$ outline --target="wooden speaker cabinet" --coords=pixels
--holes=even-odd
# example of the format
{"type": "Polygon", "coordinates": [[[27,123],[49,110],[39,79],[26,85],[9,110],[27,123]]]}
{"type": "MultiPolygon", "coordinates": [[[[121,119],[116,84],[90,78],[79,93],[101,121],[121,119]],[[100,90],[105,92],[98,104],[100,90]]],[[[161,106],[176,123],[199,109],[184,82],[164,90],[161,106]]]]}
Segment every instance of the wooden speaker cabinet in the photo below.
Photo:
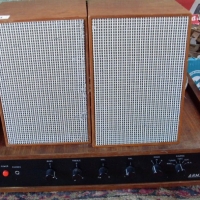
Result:
{"type": "Polygon", "coordinates": [[[135,145],[172,143],[177,142],[181,133],[181,125],[183,102],[186,78],[187,39],[189,39],[188,31],[190,26],[190,13],[175,1],[161,0],[153,0],[149,1],[143,0],[88,0],[88,7],[89,47],[89,52],[91,76],[91,97],[93,146],[97,147],[106,146],[135,145]]]}
{"type": "Polygon", "coordinates": [[[6,145],[21,145],[73,143],[89,143],[91,139],[90,136],[90,119],[88,91],[88,65],[87,63],[88,53],[86,33],[87,29],[87,15],[86,4],[84,0],[35,0],[37,1],[10,2],[0,4],[1,48],[1,63],[0,86],[1,108],[1,119],[6,140],[6,145]]]}

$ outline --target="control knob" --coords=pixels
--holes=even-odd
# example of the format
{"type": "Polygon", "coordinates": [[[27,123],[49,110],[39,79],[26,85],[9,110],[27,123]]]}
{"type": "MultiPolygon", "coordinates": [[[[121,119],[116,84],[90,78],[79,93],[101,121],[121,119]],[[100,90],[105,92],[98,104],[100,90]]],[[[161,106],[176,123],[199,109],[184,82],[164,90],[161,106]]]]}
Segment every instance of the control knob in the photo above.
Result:
{"type": "Polygon", "coordinates": [[[163,161],[159,159],[153,159],[155,160],[151,160],[152,164],[153,164],[152,168],[152,172],[154,176],[158,178],[162,176],[163,176],[163,170],[162,172],[161,164],[163,161]]]}
{"type": "Polygon", "coordinates": [[[162,176],[163,174],[161,167],[159,164],[154,164],[152,167],[152,169],[153,175],[158,176],[162,176]]]}
{"type": "Polygon", "coordinates": [[[46,172],[46,179],[49,180],[53,180],[57,179],[55,175],[55,171],[52,169],[48,169],[46,172]]]}
{"type": "Polygon", "coordinates": [[[102,166],[99,170],[99,174],[98,177],[99,179],[106,178],[110,178],[110,176],[108,176],[108,169],[106,167],[102,166]]]}
{"type": "Polygon", "coordinates": [[[129,165],[125,170],[125,173],[126,177],[133,177],[135,174],[135,168],[133,166],[129,165]]]}
{"type": "Polygon", "coordinates": [[[82,177],[82,173],[81,169],[80,169],[77,167],[73,169],[72,176],[73,181],[79,181],[85,178],[82,177]]]}
{"type": "MultiPolygon", "coordinates": [[[[178,177],[179,176],[184,176],[186,175],[186,171],[185,166],[189,165],[193,164],[192,163],[189,159],[184,157],[183,155],[181,158],[174,159],[170,159],[168,163],[166,164],[174,166],[175,171],[178,177]]],[[[178,158],[178,155],[177,156],[178,158]]]]}
{"type": "Polygon", "coordinates": [[[186,171],[185,170],[183,167],[183,165],[179,163],[180,164],[176,164],[175,167],[176,173],[181,176],[184,176],[186,171]]]}

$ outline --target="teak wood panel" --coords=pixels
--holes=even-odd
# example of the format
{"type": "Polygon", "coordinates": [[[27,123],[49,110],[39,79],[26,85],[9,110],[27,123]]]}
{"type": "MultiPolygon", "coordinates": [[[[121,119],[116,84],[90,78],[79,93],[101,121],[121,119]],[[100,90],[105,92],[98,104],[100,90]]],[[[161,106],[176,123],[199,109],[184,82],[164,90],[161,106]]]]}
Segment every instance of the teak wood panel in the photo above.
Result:
{"type": "Polygon", "coordinates": [[[6,20],[0,20],[0,23],[16,22],[27,21],[42,21],[51,20],[74,19],[78,19],[82,18],[86,19],[87,17],[86,3],[85,0],[32,0],[34,1],[4,2],[0,4],[0,15],[10,15],[10,18],[6,20]]]}
{"type": "Polygon", "coordinates": [[[157,16],[172,16],[189,15],[189,12],[182,6],[174,0],[148,0],[150,1],[144,0],[93,0],[88,0],[88,15],[94,18],[115,17],[136,17],[157,16]]]}
{"type": "MultiPolygon", "coordinates": [[[[174,144],[180,141],[180,137],[182,130],[182,117],[184,100],[185,86],[187,78],[187,59],[189,50],[189,46],[191,25],[191,15],[188,10],[187,10],[178,3],[172,0],[152,0],[150,1],[142,0],[88,0],[88,13],[89,47],[90,70],[91,100],[91,109],[92,131],[92,143],[93,147],[101,148],[104,146],[96,146],[95,132],[95,97],[94,80],[93,57],[93,47],[92,24],[92,19],[107,18],[117,18],[140,17],[163,17],[188,16],[189,18],[187,38],[186,37],[187,43],[185,55],[185,59],[183,80],[181,101],[180,106],[180,110],[178,132],[178,137],[177,142],[161,143],[132,144],[118,145],[116,146],[137,146],[144,145],[142,146],[151,145],[174,144]]],[[[111,147],[114,145],[106,145],[106,147],[111,147]]]]}
{"type": "Polygon", "coordinates": [[[3,138],[3,134],[2,129],[0,133],[1,138],[0,149],[0,160],[6,160],[15,159],[13,160],[22,159],[42,159],[65,158],[74,158],[95,157],[126,156],[148,155],[157,154],[171,154],[196,153],[200,153],[200,144],[199,146],[200,138],[200,111],[199,111],[187,91],[184,98],[185,103],[184,104],[183,115],[182,132],[179,143],[170,145],[164,144],[165,145],[145,146],[119,147],[114,147],[94,148],[89,144],[67,145],[36,146],[22,146],[6,147],[3,138]]]}
{"type": "Polygon", "coordinates": [[[150,183],[144,183],[140,184],[140,183],[127,184],[123,184],[97,185],[86,185],[80,186],[76,185],[72,186],[48,186],[28,187],[2,187],[0,188],[0,192],[45,192],[50,191],[48,192],[57,191],[76,191],[95,190],[113,190],[137,188],[151,188],[170,187],[176,187],[185,186],[196,185],[200,184],[200,181],[196,180],[192,181],[184,181],[170,182],[150,183]]]}

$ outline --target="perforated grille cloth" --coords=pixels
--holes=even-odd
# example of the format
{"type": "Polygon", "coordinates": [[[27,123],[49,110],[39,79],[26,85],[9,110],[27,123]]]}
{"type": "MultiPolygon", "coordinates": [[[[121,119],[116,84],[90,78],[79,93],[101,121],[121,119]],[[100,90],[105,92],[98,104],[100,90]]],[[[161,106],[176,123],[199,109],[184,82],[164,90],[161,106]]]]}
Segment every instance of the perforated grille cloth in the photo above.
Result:
{"type": "Polygon", "coordinates": [[[1,24],[0,34],[1,52],[0,92],[8,140],[8,144],[20,144],[76,142],[88,142],[87,119],[86,82],[85,57],[84,20],[79,20],[67,20],[51,21],[29,22],[9,23],[1,24]]]}
{"type": "Polygon", "coordinates": [[[95,112],[95,123],[96,145],[106,145],[127,144],[148,143],[171,142],[177,141],[181,97],[184,65],[186,42],[188,23],[188,17],[157,17],[135,18],[120,18],[94,19],[92,20],[94,67],[95,112]]]}

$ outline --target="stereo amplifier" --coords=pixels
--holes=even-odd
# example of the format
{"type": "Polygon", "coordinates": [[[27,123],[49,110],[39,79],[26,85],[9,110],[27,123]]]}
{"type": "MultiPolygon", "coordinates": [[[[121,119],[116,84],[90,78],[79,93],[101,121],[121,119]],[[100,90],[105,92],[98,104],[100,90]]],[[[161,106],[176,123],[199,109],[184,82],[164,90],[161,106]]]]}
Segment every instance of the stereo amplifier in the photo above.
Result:
{"type": "Polygon", "coordinates": [[[0,96],[1,100],[0,109],[1,122],[0,131],[0,192],[75,190],[92,190],[115,189],[143,187],[161,187],[200,184],[200,165],[199,161],[200,151],[200,115],[191,95],[190,87],[185,93],[188,46],[191,16],[189,12],[176,2],[167,0],[87,0],[35,0],[31,1],[0,3],[0,31],[1,51],[0,96]]]}

